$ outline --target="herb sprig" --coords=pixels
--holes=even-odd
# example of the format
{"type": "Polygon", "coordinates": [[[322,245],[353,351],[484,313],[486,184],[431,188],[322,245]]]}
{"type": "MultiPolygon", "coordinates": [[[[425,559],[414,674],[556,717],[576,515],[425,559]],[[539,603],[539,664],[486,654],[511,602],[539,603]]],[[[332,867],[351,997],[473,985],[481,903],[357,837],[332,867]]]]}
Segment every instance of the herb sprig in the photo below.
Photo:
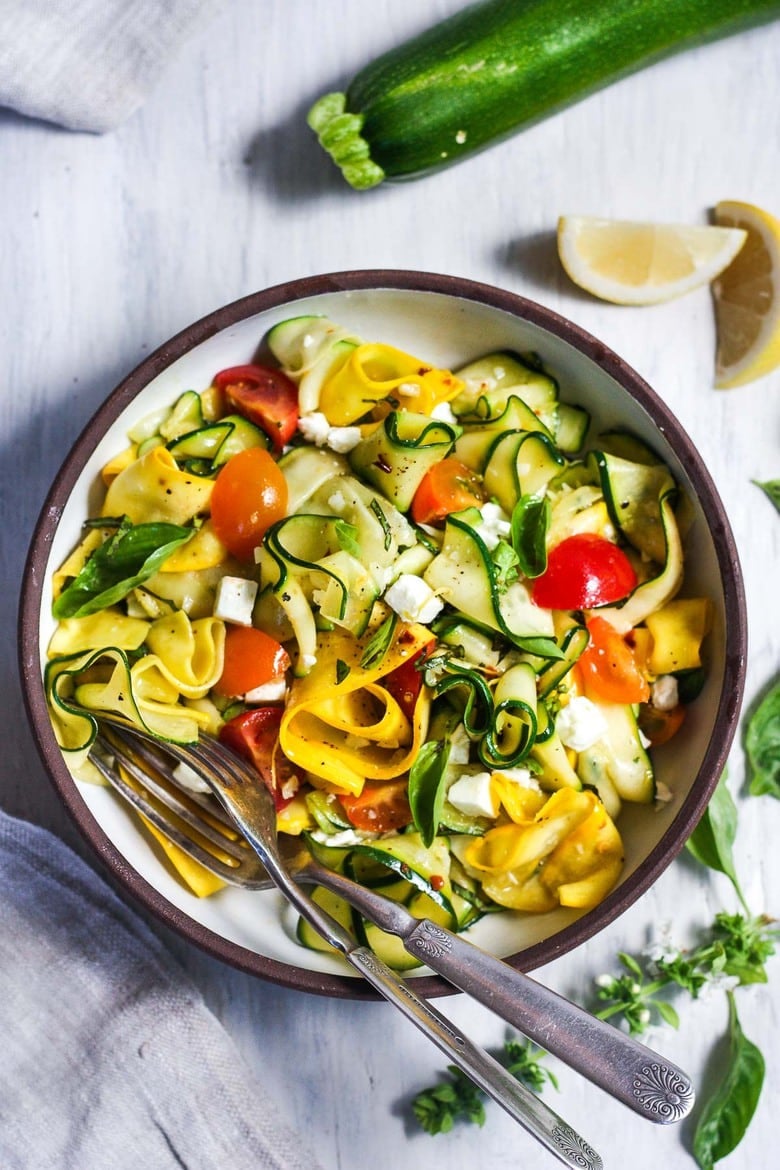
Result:
{"type": "MultiPolygon", "coordinates": [[[[484,1105],[485,1095],[457,1066],[449,1065],[444,1080],[418,1093],[413,1100],[412,1109],[415,1117],[423,1129],[432,1135],[449,1132],[458,1121],[483,1126],[486,1117],[484,1105]]],[[[516,1079],[538,1093],[549,1083],[558,1088],[557,1077],[541,1063],[548,1054],[530,1042],[508,1037],[497,1058],[516,1079]]]]}

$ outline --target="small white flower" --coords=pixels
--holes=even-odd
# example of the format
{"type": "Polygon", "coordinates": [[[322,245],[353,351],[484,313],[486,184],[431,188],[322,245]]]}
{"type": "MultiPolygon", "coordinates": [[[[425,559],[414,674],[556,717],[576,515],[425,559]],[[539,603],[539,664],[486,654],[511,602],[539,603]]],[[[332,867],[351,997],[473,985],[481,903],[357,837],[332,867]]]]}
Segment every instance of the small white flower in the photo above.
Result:
{"type": "Polygon", "coordinates": [[[729,975],[724,972],[715,972],[702,987],[699,993],[699,998],[705,1000],[712,998],[716,993],[733,991],[739,985],[740,981],[738,976],[729,975]]]}
{"type": "Polygon", "coordinates": [[[671,923],[667,921],[660,924],[655,936],[643,951],[643,955],[653,964],[675,962],[680,956],[679,948],[672,943],[671,934],[671,923]]]}
{"type": "Polygon", "coordinates": [[[614,982],[614,977],[606,973],[604,973],[595,977],[594,982],[596,986],[605,989],[611,987],[614,982]]]}

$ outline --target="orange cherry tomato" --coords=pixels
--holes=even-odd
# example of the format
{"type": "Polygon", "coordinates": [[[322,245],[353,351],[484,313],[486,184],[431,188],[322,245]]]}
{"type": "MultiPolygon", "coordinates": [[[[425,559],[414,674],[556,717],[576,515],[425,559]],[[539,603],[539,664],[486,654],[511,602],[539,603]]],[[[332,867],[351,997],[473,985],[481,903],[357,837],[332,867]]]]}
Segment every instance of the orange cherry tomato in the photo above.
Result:
{"type": "Polygon", "coordinates": [[[389,782],[365,785],[361,793],[357,796],[340,794],[338,798],[351,824],[359,830],[373,832],[386,832],[406,826],[412,822],[412,815],[407,795],[408,777],[404,777],[389,782]]]}
{"type": "Polygon", "coordinates": [[[282,679],[290,664],[290,659],[285,649],[274,639],[255,627],[229,626],[226,631],[223,671],[214,689],[221,695],[234,697],[242,695],[266,683],[282,679]]]}
{"type": "Polygon", "coordinates": [[[591,641],[576,662],[587,697],[603,701],[628,704],[646,702],[650,694],[649,684],[639,669],[631,646],[606,619],[596,616],[587,621],[587,626],[591,641]]]}
{"type": "Polygon", "coordinates": [[[479,476],[460,460],[450,457],[439,462],[427,471],[416,491],[411,506],[412,519],[418,524],[433,524],[442,520],[451,513],[473,506],[478,507],[485,502],[486,496],[479,476]]]}
{"type": "Polygon", "coordinates": [[[217,536],[232,554],[241,560],[250,561],[266,530],[285,515],[288,495],[286,480],[269,452],[258,446],[240,452],[228,460],[217,476],[211,496],[211,519],[217,536]]]}
{"type": "Polygon", "coordinates": [[[684,706],[680,705],[668,710],[661,710],[648,704],[643,704],[639,711],[638,722],[639,728],[650,741],[651,746],[655,747],[667,742],[675,735],[684,721],[686,710],[684,706]]]}

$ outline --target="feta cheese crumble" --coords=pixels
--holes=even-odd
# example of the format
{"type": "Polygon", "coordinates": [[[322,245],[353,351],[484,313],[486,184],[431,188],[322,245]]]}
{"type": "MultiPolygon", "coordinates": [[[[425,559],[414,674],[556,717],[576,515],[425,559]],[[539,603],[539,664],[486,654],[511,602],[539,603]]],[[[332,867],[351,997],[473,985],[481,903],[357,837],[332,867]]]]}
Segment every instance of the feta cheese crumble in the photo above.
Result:
{"type": "Polygon", "coordinates": [[[281,701],[285,697],[286,689],[286,680],[283,678],[278,680],[272,680],[256,687],[245,693],[243,697],[245,702],[250,705],[255,704],[272,703],[281,701]]]}
{"type": "Polygon", "coordinates": [[[298,423],[298,429],[305,439],[318,447],[328,446],[333,451],[340,454],[348,453],[361,441],[362,435],[360,428],[356,426],[337,427],[331,425],[323,412],[312,412],[300,416],[298,423]]]}
{"type": "Polygon", "coordinates": [[[352,450],[360,443],[362,436],[360,428],[356,426],[348,426],[344,427],[331,427],[327,439],[327,446],[336,453],[345,454],[352,450]]]}
{"type": "Polygon", "coordinates": [[[491,502],[486,502],[480,510],[482,519],[476,530],[489,552],[493,551],[497,546],[500,540],[507,540],[511,533],[511,525],[508,516],[498,504],[491,502]]]}
{"type": "Polygon", "coordinates": [[[481,816],[493,819],[497,816],[499,803],[493,792],[491,774],[484,772],[473,775],[463,775],[450,786],[447,793],[447,800],[459,811],[468,816],[481,816]]]}
{"type": "Polygon", "coordinates": [[[205,782],[199,774],[187,764],[180,762],[173,769],[171,774],[178,785],[187,791],[198,794],[211,792],[209,785],[205,782]]]}
{"type": "Polygon", "coordinates": [[[453,425],[457,424],[457,420],[448,402],[440,402],[433,407],[430,413],[430,417],[438,421],[444,422],[453,425]]]}
{"type": "Polygon", "coordinates": [[[651,685],[651,704],[659,710],[666,711],[674,709],[679,703],[678,680],[672,675],[662,675],[651,685]]]}
{"type": "Polygon", "coordinates": [[[385,601],[403,621],[428,624],[439,614],[443,607],[443,603],[423,579],[412,574],[401,574],[387,590],[384,596],[385,601]]]}
{"type": "Polygon", "coordinates": [[[582,752],[598,741],[607,730],[607,723],[602,713],[592,701],[583,696],[576,696],[558,713],[555,726],[559,737],[564,746],[576,752],[582,752]]]}
{"type": "Polygon", "coordinates": [[[252,626],[252,613],[259,585],[254,581],[226,575],[220,579],[217,585],[214,612],[214,616],[223,621],[244,626],[252,626]]]}
{"type": "Polygon", "coordinates": [[[319,447],[325,445],[331,428],[326,416],[321,411],[299,416],[298,429],[305,439],[319,447]]]}
{"type": "Polygon", "coordinates": [[[517,767],[501,769],[496,774],[504,779],[517,784],[523,787],[537,792],[541,791],[539,783],[529,769],[524,767],[517,767]]]}

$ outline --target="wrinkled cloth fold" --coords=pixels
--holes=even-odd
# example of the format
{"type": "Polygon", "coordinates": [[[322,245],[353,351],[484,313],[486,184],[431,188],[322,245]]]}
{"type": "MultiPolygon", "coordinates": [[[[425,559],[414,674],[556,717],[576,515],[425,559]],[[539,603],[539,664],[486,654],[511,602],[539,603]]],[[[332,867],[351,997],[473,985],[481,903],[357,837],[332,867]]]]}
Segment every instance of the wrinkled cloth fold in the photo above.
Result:
{"type": "Polygon", "coordinates": [[[222,7],[222,0],[0,0],[0,106],[71,129],[100,133],[116,128],[144,102],[165,68],[184,42],[222,7]]]}
{"type": "Polygon", "coordinates": [[[188,976],[158,938],[66,845],[48,832],[0,812],[0,1164],[4,1170],[211,1170],[317,1170],[317,1163],[279,1119],[277,1110],[188,976]]]}

